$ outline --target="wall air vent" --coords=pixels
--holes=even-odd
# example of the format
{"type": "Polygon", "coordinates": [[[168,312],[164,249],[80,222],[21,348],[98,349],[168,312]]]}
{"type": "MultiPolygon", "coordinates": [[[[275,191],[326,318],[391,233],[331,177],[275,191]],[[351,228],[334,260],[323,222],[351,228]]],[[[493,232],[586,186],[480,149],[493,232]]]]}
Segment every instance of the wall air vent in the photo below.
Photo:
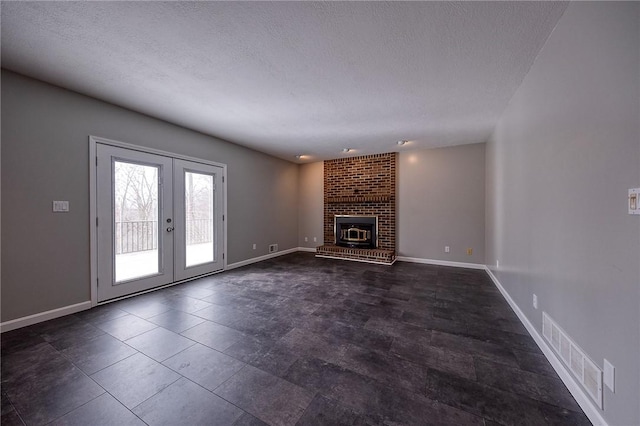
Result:
{"type": "Polygon", "coordinates": [[[603,372],[569,336],[555,322],[546,312],[543,312],[542,334],[561,359],[601,410],[603,408],[602,387],[602,382],[603,372]]]}

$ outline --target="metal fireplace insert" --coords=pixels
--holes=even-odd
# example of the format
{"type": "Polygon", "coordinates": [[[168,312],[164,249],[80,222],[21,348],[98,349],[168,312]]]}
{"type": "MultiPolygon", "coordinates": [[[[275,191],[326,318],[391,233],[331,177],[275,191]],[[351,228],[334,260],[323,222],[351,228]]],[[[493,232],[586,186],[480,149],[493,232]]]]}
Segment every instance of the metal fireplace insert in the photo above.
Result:
{"type": "Polygon", "coordinates": [[[368,248],[373,249],[378,247],[378,240],[377,236],[378,230],[378,216],[372,216],[335,215],[334,226],[335,244],[339,246],[357,248],[368,248]]]}

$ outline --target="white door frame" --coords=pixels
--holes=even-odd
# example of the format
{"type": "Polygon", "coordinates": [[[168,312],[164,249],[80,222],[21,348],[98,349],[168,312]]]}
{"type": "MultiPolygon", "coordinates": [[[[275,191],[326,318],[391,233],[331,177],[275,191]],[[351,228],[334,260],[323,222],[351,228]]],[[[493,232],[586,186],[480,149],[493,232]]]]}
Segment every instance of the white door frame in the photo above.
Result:
{"type": "MultiPolygon", "coordinates": [[[[89,194],[90,198],[89,215],[90,243],[90,283],[91,307],[98,305],[98,278],[97,267],[98,263],[97,258],[97,231],[96,227],[97,215],[97,201],[96,186],[97,182],[96,175],[97,144],[103,144],[153,154],[220,167],[223,169],[223,182],[222,186],[223,206],[223,266],[222,270],[214,272],[212,274],[224,271],[227,267],[228,256],[227,255],[227,190],[227,165],[225,164],[182,155],[160,150],[144,147],[114,140],[90,135],[89,140],[89,194]]],[[[195,278],[190,278],[186,280],[178,281],[169,284],[168,286],[174,285],[180,282],[190,280],[195,278]]],[[[165,286],[161,286],[147,291],[152,291],[165,286]]]]}

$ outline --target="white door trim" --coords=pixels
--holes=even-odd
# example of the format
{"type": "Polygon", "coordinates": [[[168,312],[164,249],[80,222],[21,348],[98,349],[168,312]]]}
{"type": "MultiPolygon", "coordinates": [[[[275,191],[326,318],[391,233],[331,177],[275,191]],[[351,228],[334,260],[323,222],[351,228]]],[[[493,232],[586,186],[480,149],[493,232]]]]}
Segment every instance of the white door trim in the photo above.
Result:
{"type": "Polygon", "coordinates": [[[227,165],[225,164],[155,149],[140,146],[91,135],[89,137],[89,198],[90,202],[89,211],[90,247],[90,285],[91,307],[98,305],[98,294],[97,289],[98,285],[97,262],[97,236],[96,223],[97,213],[96,174],[97,169],[96,165],[97,143],[153,154],[215,166],[222,168],[223,172],[222,197],[223,195],[223,214],[225,219],[223,222],[223,272],[227,267],[228,256],[227,243],[227,220],[228,216],[227,211],[227,165]]]}

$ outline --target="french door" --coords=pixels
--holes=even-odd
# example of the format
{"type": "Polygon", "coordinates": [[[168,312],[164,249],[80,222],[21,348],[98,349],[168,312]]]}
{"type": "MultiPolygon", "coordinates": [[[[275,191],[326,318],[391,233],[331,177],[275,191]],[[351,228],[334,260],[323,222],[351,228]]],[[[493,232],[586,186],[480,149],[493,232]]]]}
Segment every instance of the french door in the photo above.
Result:
{"type": "Polygon", "coordinates": [[[98,282],[97,301],[100,302],[223,269],[223,208],[222,167],[99,143],[96,146],[96,204],[97,274],[98,282]]]}
{"type": "Polygon", "coordinates": [[[180,243],[175,246],[174,259],[174,280],[178,281],[222,269],[223,265],[221,251],[223,246],[222,183],[222,168],[190,161],[174,159],[174,188],[178,188],[177,192],[178,196],[174,198],[175,228],[173,232],[174,238],[180,243]]]}

